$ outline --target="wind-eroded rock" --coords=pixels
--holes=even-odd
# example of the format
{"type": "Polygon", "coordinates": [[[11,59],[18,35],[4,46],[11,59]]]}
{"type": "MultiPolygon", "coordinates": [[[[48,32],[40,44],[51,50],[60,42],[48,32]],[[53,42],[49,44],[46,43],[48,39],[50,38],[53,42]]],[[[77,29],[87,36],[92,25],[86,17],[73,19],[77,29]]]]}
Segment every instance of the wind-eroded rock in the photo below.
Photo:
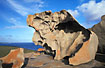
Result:
{"type": "Polygon", "coordinates": [[[0,58],[1,61],[2,59],[2,64],[3,68],[21,68],[24,63],[24,51],[23,53],[24,49],[23,48],[19,48],[17,49],[11,50],[9,54],[6,56],[2,58],[0,58]]]}
{"type": "Polygon", "coordinates": [[[97,49],[98,43],[98,39],[95,33],[86,29],[82,26],[74,19],[72,15],[67,12],[66,10],[61,10],[63,11],[53,13],[50,11],[46,11],[41,13],[37,13],[34,15],[28,15],[27,22],[27,24],[35,29],[37,31],[34,33],[33,40],[32,38],[33,42],[37,45],[40,45],[44,47],[45,47],[46,51],[46,52],[51,53],[54,57],[55,60],[59,60],[61,59],[68,60],[69,62],[69,64],[77,65],[88,62],[95,58],[95,56],[97,49]]]}

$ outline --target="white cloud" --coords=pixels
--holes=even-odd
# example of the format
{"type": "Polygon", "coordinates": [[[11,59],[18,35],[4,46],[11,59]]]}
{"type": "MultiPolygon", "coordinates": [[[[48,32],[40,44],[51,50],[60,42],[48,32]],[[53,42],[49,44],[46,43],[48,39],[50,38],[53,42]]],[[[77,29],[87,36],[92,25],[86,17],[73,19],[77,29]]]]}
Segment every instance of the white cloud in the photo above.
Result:
{"type": "Polygon", "coordinates": [[[20,28],[28,28],[28,26],[22,25],[20,21],[19,21],[14,18],[11,18],[7,21],[10,21],[8,22],[12,24],[12,26],[6,26],[5,28],[13,29],[20,28]]]}
{"type": "Polygon", "coordinates": [[[75,17],[77,17],[79,15],[78,10],[72,10],[68,9],[70,10],[66,10],[75,17]]]}
{"type": "Polygon", "coordinates": [[[28,3],[30,2],[34,2],[42,4],[45,3],[41,0],[23,0],[28,3]]]}
{"type": "Polygon", "coordinates": [[[18,0],[18,2],[13,0],[7,0],[7,1],[12,9],[16,11],[18,13],[23,16],[26,16],[31,13],[36,13],[34,11],[38,12],[39,10],[40,12],[40,8],[44,6],[43,5],[44,2],[40,0],[24,0],[24,2],[31,3],[29,2],[34,2],[34,4],[30,4],[31,6],[26,7],[25,4],[20,4],[18,0]]]}
{"type": "Polygon", "coordinates": [[[27,8],[19,4],[15,1],[11,0],[7,0],[10,5],[11,3],[11,8],[15,10],[17,12],[23,16],[27,15],[29,11],[27,8]]]}
{"type": "Polygon", "coordinates": [[[83,13],[83,14],[88,22],[100,20],[102,15],[105,15],[105,0],[103,0],[97,3],[96,2],[95,0],[92,0],[87,3],[82,4],[82,5],[77,7],[78,10],[83,13]]]}

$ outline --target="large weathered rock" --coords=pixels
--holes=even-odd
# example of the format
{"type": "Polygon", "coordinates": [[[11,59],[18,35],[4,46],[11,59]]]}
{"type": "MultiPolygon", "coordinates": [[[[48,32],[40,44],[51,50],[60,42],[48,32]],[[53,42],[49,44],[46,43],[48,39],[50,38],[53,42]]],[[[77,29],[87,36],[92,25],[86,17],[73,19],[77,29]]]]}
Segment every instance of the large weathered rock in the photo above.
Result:
{"type": "Polygon", "coordinates": [[[91,28],[90,29],[95,32],[98,37],[99,41],[99,43],[98,52],[101,53],[105,54],[105,15],[101,17],[101,22],[95,25],[91,28]]]}
{"type": "Polygon", "coordinates": [[[33,42],[37,45],[40,45],[44,47],[45,47],[46,51],[46,52],[54,54],[53,55],[55,60],[65,59],[69,60],[69,64],[77,65],[88,62],[95,58],[95,56],[97,49],[98,43],[98,39],[95,33],[86,29],[82,26],[74,19],[72,15],[67,12],[66,10],[61,10],[63,11],[53,13],[50,11],[46,11],[41,13],[37,13],[34,15],[29,15],[27,19],[27,24],[35,29],[37,31],[34,33],[33,40],[32,38],[33,42]]]}
{"type": "Polygon", "coordinates": [[[3,68],[7,68],[11,68],[12,65],[12,68],[21,68],[24,63],[24,51],[23,53],[24,49],[23,48],[19,48],[17,49],[11,50],[9,54],[6,56],[2,58],[0,58],[1,61],[2,59],[2,64],[3,68]],[[10,66],[11,67],[9,67],[9,66],[10,66]]]}

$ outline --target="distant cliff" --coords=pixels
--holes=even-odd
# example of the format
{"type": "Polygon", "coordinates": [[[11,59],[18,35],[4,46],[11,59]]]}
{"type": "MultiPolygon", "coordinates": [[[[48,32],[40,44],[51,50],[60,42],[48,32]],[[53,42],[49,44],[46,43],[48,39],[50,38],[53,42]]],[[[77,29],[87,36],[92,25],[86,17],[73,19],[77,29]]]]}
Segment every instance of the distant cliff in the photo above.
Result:
{"type": "Polygon", "coordinates": [[[97,34],[99,41],[99,45],[98,52],[101,53],[105,54],[105,16],[104,14],[101,18],[101,22],[100,22],[92,27],[92,28],[89,29],[93,31],[97,34]]]}

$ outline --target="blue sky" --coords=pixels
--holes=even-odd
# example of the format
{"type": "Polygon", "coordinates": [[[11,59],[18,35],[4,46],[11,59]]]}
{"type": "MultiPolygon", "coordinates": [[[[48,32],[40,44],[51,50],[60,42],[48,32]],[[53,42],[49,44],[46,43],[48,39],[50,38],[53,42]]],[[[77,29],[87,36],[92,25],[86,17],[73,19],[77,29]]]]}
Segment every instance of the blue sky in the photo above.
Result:
{"type": "Polygon", "coordinates": [[[100,19],[101,21],[101,16],[104,15],[105,15],[105,0],[0,0],[0,42],[32,42],[32,37],[35,30],[32,28],[27,26],[26,19],[27,19],[27,15],[32,14],[33,14],[41,12],[48,10],[51,10],[53,12],[59,11],[63,9],[64,9],[71,13],[77,20],[80,24],[87,28],[89,28],[93,26],[95,24],[99,23],[100,19]]]}

